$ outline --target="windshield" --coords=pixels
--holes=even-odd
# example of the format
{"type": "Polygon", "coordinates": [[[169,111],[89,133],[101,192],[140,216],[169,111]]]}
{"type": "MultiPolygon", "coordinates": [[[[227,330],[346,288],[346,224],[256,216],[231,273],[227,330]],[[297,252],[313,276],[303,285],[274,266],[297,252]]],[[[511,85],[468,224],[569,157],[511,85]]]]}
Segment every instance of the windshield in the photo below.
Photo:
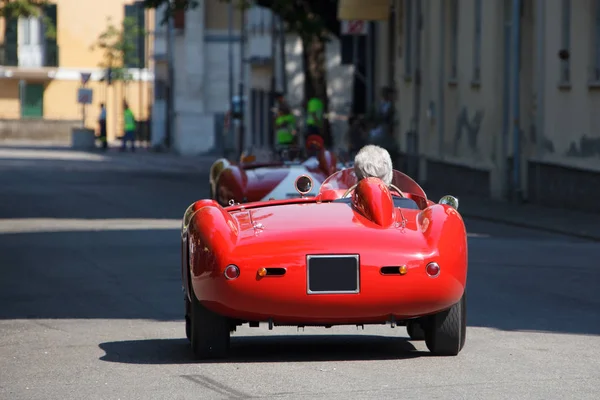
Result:
{"type": "MultiPolygon", "coordinates": [[[[322,184],[319,192],[322,193],[324,191],[334,189],[347,189],[357,183],[357,178],[353,168],[346,168],[335,173],[329,176],[322,184]]],[[[425,192],[414,180],[407,175],[397,170],[393,170],[393,175],[392,184],[400,189],[401,191],[417,195],[427,199],[425,192]]]]}

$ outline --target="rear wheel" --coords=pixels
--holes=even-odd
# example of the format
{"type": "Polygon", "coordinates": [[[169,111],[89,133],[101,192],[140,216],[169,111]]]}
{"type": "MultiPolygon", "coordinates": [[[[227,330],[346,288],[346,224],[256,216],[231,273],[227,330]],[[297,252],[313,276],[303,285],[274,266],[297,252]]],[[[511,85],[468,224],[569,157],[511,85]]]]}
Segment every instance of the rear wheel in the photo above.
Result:
{"type": "Polygon", "coordinates": [[[191,290],[191,337],[191,346],[196,357],[200,359],[215,358],[222,358],[228,355],[230,343],[230,324],[228,319],[209,310],[200,303],[196,297],[193,290],[191,290]]]}
{"type": "Polygon", "coordinates": [[[441,356],[454,356],[458,354],[464,346],[466,338],[466,292],[460,301],[447,310],[443,311],[428,318],[428,322],[425,331],[425,341],[428,348],[433,354],[441,356]]]}

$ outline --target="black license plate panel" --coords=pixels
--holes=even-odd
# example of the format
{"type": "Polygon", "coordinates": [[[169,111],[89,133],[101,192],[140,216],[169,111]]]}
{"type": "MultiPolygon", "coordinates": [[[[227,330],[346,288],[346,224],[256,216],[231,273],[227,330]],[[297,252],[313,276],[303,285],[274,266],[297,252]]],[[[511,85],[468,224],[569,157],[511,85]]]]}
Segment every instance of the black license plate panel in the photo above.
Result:
{"type": "Polygon", "coordinates": [[[360,282],[359,255],[309,255],[307,258],[307,294],[355,294],[360,292],[360,282]]]}

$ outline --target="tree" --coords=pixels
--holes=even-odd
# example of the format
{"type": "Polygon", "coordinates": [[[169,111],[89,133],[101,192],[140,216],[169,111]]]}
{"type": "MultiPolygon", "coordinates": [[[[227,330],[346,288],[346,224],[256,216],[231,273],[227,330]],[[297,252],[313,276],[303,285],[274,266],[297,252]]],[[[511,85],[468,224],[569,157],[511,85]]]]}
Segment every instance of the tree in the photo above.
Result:
{"type": "MultiPolygon", "coordinates": [[[[316,95],[324,101],[326,111],[328,106],[325,45],[331,35],[340,36],[340,23],[337,17],[337,0],[257,0],[256,4],[270,9],[282,18],[286,26],[287,31],[297,34],[301,39],[303,46],[303,54],[305,81],[305,100],[316,95]]],[[[144,0],[145,7],[156,8],[167,2],[168,7],[163,18],[163,22],[167,21],[176,10],[194,8],[198,5],[197,0],[175,0],[170,2],[166,0],[144,0]]],[[[248,5],[248,0],[219,0],[227,2],[234,1],[236,5],[244,7],[248,5]]]]}
{"type": "Polygon", "coordinates": [[[20,17],[39,16],[41,8],[48,3],[46,0],[0,0],[0,16],[7,17],[7,16],[16,17],[20,17]]]}
{"type": "Polygon", "coordinates": [[[103,58],[99,66],[107,70],[109,75],[107,78],[111,81],[116,81],[120,80],[126,82],[130,81],[131,77],[127,70],[127,65],[139,63],[135,54],[137,38],[145,33],[138,27],[136,20],[132,18],[125,18],[121,28],[117,27],[112,21],[111,17],[107,17],[107,27],[98,37],[95,42],[89,49],[93,51],[99,49],[103,51],[103,58]]]}
{"type": "Polygon", "coordinates": [[[43,12],[44,8],[50,3],[46,0],[0,0],[0,17],[4,17],[6,19],[24,17],[42,17],[46,30],[45,34],[46,38],[52,39],[56,39],[56,31],[54,26],[43,12]]]}

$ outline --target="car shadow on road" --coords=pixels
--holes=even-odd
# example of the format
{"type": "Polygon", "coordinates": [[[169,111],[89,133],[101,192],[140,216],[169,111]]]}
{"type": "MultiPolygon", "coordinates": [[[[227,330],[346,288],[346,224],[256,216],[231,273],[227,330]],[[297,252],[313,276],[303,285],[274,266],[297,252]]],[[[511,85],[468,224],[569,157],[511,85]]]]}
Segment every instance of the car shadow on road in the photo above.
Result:
{"type": "Polygon", "coordinates": [[[222,359],[197,361],[194,357],[188,340],[184,338],[180,339],[154,339],[106,342],[98,345],[106,354],[99,359],[103,361],[131,364],[239,363],[300,362],[390,360],[410,359],[431,354],[417,350],[407,338],[367,335],[303,335],[289,336],[277,335],[275,336],[258,336],[232,337],[229,357],[222,359]]]}

